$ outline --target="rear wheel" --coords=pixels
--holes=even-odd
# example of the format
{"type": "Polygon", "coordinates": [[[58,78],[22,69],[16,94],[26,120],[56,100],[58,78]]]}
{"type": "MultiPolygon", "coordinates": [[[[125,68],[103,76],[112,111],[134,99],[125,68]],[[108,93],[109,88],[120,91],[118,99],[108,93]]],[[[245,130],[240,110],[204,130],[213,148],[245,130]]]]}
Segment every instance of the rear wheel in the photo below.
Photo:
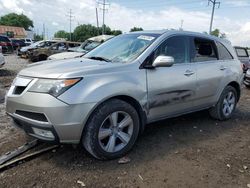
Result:
{"type": "Polygon", "coordinates": [[[82,141],[84,146],[87,151],[95,157],[99,159],[113,159],[121,156],[127,153],[131,149],[135,142],[138,136],[139,130],[139,117],[137,112],[134,107],[127,103],[121,100],[117,99],[112,99],[102,104],[94,111],[85,127],[82,141]]]}
{"type": "Polygon", "coordinates": [[[230,118],[231,118],[233,112],[234,112],[237,102],[237,93],[234,87],[230,86],[227,86],[223,91],[221,95],[219,100],[216,105],[209,110],[211,117],[213,117],[215,119],[222,120],[226,120],[230,118]]]}

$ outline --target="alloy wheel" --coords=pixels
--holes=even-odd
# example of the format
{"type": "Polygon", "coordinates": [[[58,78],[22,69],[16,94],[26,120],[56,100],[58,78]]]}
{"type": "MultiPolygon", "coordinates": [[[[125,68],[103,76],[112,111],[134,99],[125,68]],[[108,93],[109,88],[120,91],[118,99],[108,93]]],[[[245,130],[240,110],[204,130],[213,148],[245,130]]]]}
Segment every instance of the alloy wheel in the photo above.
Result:
{"type": "Polygon", "coordinates": [[[127,113],[123,111],[117,111],[112,113],[106,117],[101,126],[99,130],[98,136],[98,140],[100,145],[104,151],[112,153],[117,152],[123,149],[129,142],[132,136],[133,132],[133,121],[130,115],[127,113]]]}

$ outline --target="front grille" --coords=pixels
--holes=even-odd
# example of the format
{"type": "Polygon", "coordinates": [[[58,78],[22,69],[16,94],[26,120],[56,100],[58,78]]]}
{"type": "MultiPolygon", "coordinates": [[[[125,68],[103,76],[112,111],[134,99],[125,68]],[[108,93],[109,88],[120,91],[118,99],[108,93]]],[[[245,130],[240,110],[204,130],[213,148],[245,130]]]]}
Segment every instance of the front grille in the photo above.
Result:
{"type": "Polygon", "coordinates": [[[26,86],[16,86],[14,89],[13,94],[18,95],[22,94],[22,93],[26,88],[26,86]]]}
{"type": "Polygon", "coordinates": [[[27,118],[32,119],[37,121],[48,122],[48,121],[45,115],[41,113],[29,112],[28,111],[16,110],[16,111],[15,113],[19,115],[27,118]]]}

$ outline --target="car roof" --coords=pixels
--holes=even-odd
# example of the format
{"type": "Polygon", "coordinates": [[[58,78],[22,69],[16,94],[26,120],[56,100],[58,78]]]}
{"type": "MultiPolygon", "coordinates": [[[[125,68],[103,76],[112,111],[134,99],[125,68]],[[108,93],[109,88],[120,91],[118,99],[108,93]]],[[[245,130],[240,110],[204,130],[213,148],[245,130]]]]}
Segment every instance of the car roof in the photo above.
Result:
{"type": "Polygon", "coordinates": [[[130,32],[127,34],[136,34],[134,33],[141,34],[153,34],[166,35],[164,34],[169,35],[180,34],[193,36],[198,37],[207,38],[207,39],[219,41],[225,43],[231,44],[230,41],[218,37],[203,33],[196,32],[190,31],[178,30],[170,29],[172,30],[164,29],[162,30],[150,30],[140,31],[130,32]]]}

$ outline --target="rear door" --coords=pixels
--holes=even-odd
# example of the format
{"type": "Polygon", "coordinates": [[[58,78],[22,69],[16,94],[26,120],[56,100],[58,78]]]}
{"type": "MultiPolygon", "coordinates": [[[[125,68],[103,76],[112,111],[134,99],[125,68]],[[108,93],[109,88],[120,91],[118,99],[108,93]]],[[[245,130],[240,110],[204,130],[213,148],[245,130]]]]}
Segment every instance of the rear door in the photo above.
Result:
{"type": "Polygon", "coordinates": [[[193,100],[195,97],[196,73],[195,68],[189,61],[189,38],[186,36],[173,36],[168,38],[149,56],[148,61],[153,62],[155,58],[161,55],[168,56],[172,56],[175,61],[174,65],[170,67],[159,67],[152,69],[147,69],[148,98],[149,116],[148,114],[149,121],[151,121],[159,119],[177,114],[182,113],[191,109],[193,105],[193,100]]]}
{"type": "Polygon", "coordinates": [[[209,39],[192,37],[190,42],[191,46],[191,62],[196,66],[197,74],[196,97],[194,104],[194,108],[201,108],[209,106],[214,103],[214,98],[219,90],[221,84],[223,80],[224,73],[223,72],[224,70],[223,65],[221,60],[219,60],[217,49],[216,45],[214,41],[209,39]]]}

